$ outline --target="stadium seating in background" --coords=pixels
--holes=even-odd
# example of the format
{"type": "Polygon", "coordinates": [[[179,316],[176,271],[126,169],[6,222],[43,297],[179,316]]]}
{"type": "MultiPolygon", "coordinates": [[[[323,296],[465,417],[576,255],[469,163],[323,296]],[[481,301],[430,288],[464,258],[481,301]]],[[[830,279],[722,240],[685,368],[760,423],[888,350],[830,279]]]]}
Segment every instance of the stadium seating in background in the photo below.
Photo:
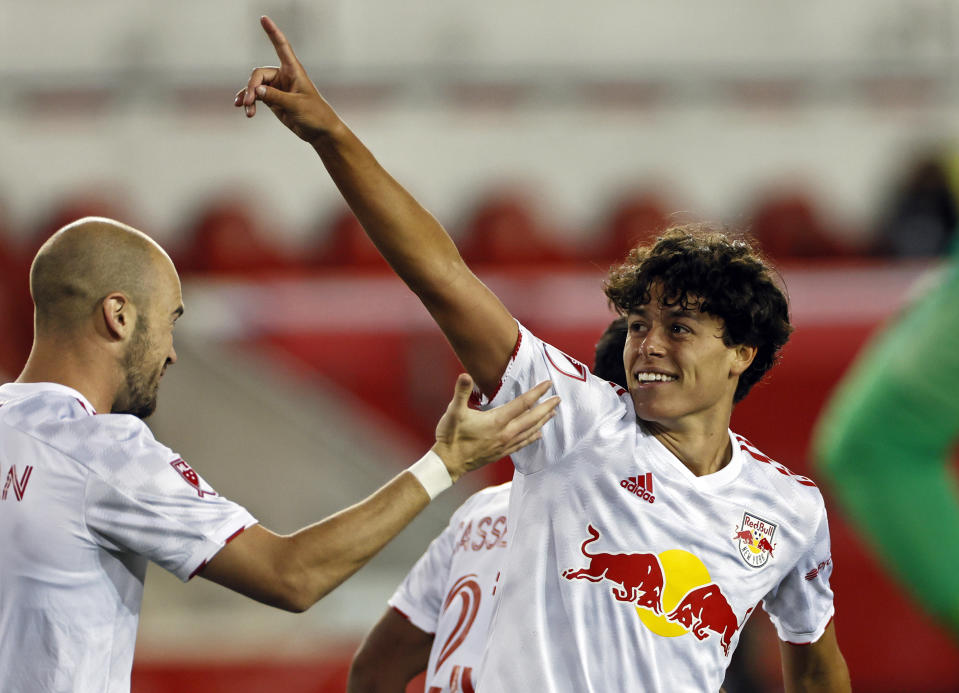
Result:
{"type": "Polygon", "coordinates": [[[266,275],[297,268],[297,263],[283,253],[279,244],[283,234],[275,229],[266,230],[253,208],[241,194],[225,194],[205,201],[186,226],[185,241],[173,258],[182,273],[205,273],[217,275],[234,275],[253,276],[266,275]]]}
{"type": "Polygon", "coordinates": [[[898,173],[899,179],[894,183],[892,191],[886,197],[888,203],[883,212],[877,228],[875,250],[876,254],[903,257],[917,257],[941,255],[947,252],[956,235],[956,227],[959,222],[959,210],[947,163],[940,151],[919,155],[903,170],[898,173]]]}
{"type": "Polygon", "coordinates": [[[760,197],[748,218],[747,229],[758,242],[765,253],[774,260],[781,261],[837,258],[854,255],[853,249],[840,240],[811,197],[798,190],[774,190],[760,197]]]}
{"type": "Polygon", "coordinates": [[[29,352],[32,338],[32,304],[28,288],[29,261],[14,241],[11,227],[2,204],[0,204],[0,335],[0,373],[8,377],[14,377],[22,367],[29,352]]]}
{"type": "Polygon", "coordinates": [[[382,271],[390,271],[389,267],[368,237],[354,214],[347,207],[342,207],[320,223],[317,230],[318,241],[314,246],[314,250],[307,253],[307,262],[312,267],[324,269],[349,268],[382,271]]]}
{"type": "Polygon", "coordinates": [[[468,217],[458,244],[462,254],[468,264],[492,264],[498,266],[507,266],[562,263],[572,260],[575,256],[555,232],[551,233],[541,226],[530,200],[525,194],[511,190],[500,190],[488,194],[482,198],[468,217]]]}
{"type": "Polygon", "coordinates": [[[40,247],[51,235],[62,227],[81,218],[91,216],[101,216],[116,219],[139,228],[139,220],[131,216],[130,206],[124,195],[111,185],[104,184],[94,189],[81,189],[72,191],[55,201],[32,227],[28,235],[27,246],[21,250],[29,263],[40,247]]]}
{"type": "Polygon", "coordinates": [[[583,257],[604,266],[620,262],[631,249],[640,243],[653,239],[669,225],[670,206],[663,196],[653,191],[635,191],[620,197],[612,206],[602,226],[596,235],[582,251],[583,257]]]}

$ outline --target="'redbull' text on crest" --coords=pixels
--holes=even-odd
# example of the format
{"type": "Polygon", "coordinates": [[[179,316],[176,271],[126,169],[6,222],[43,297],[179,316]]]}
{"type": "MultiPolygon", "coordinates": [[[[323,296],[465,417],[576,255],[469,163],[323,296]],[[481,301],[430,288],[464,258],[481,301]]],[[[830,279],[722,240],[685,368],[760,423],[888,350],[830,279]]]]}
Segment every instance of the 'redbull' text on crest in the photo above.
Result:
{"type": "Polygon", "coordinates": [[[744,562],[751,567],[759,568],[765,565],[774,555],[775,546],[774,539],[777,525],[745,511],[742,521],[733,538],[737,543],[739,553],[744,562]]]}

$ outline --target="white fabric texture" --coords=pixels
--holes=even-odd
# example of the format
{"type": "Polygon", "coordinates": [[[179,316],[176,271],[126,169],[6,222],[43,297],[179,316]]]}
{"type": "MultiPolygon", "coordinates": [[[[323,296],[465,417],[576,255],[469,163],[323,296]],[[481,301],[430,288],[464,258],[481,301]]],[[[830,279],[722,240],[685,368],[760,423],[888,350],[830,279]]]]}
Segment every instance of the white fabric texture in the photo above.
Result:
{"type": "Polygon", "coordinates": [[[823,500],[815,485],[768,458],[731,431],[732,460],[716,473],[697,477],[638,423],[629,393],[591,375],[586,367],[521,328],[517,350],[490,405],[499,405],[548,377],[562,399],[555,418],[543,428],[543,439],[512,455],[516,467],[509,511],[510,539],[487,650],[478,678],[480,693],[515,691],[594,693],[641,690],[669,692],[718,690],[744,622],[762,599],[781,634],[793,642],[811,643],[820,637],[833,613],[832,593],[828,584],[830,547],[823,500]]]}
{"type": "Polygon", "coordinates": [[[231,538],[257,521],[243,508],[217,495],[176,453],[157,442],[144,422],[130,415],[98,414],[80,393],[61,385],[46,383],[14,384],[0,386],[0,473],[11,489],[0,494],[0,653],[0,690],[16,693],[124,693],[129,691],[134,646],[147,560],[153,561],[186,581],[231,538]]]}
{"type": "Polygon", "coordinates": [[[435,635],[427,669],[426,690],[435,693],[458,693],[475,688],[476,676],[486,643],[487,634],[498,587],[497,583],[507,544],[507,509],[511,484],[507,483],[484,489],[471,496],[452,516],[448,526],[430,545],[389,600],[389,604],[419,629],[435,635]]]}

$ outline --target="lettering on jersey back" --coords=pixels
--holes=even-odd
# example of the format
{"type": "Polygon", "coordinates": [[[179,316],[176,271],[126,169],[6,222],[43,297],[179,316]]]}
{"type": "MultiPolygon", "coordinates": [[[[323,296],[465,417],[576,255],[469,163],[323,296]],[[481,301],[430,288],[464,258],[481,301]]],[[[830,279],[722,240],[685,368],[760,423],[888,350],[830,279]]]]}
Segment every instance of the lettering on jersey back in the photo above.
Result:
{"type": "Polygon", "coordinates": [[[16,465],[12,465],[9,470],[4,483],[2,491],[0,494],[0,500],[6,500],[12,487],[15,499],[19,502],[22,501],[27,489],[28,483],[33,470],[33,466],[27,465],[21,475],[18,475],[16,465]]]}
{"type": "MultiPolygon", "coordinates": [[[[474,693],[474,688],[472,680],[472,667],[463,667],[457,665],[452,668],[450,677],[448,693],[474,693]]],[[[439,686],[431,686],[426,693],[443,693],[443,689],[439,686]]]]}
{"type": "Polygon", "coordinates": [[[482,590],[478,582],[476,574],[468,574],[456,581],[449,591],[443,605],[443,613],[458,599],[460,603],[460,613],[453,631],[449,634],[440,651],[434,671],[434,675],[452,654],[460,647],[467,637],[479,611],[482,590]]]}
{"type": "Polygon", "coordinates": [[[460,538],[454,548],[454,555],[458,550],[477,551],[490,550],[497,547],[506,547],[507,518],[501,515],[497,517],[485,516],[475,523],[471,520],[463,526],[461,522],[461,528],[460,538]]]}

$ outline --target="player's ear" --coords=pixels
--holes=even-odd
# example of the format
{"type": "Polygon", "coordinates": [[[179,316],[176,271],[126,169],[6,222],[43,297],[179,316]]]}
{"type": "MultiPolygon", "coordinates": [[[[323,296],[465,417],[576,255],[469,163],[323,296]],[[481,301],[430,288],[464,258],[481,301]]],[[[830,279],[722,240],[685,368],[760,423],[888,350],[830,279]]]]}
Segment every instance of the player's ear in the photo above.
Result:
{"type": "Polygon", "coordinates": [[[102,318],[102,323],[111,340],[122,341],[132,334],[137,317],[136,310],[131,301],[122,293],[116,291],[106,296],[101,302],[100,311],[102,318]]]}
{"type": "Polygon", "coordinates": [[[738,345],[734,347],[734,354],[733,361],[730,368],[730,374],[733,376],[739,376],[747,370],[753,361],[758,350],[756,346],[742,345],[738,345]]]}

